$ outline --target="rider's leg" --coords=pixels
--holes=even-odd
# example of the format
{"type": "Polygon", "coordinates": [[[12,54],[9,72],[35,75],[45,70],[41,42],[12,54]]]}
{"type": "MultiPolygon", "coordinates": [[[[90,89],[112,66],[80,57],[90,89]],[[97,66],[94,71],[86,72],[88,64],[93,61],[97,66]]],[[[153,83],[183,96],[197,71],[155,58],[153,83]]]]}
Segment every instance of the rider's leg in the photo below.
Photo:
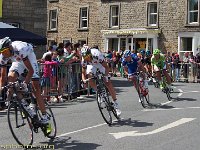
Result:
{"type": "Polygon", "coordinates": [[[45,103],[41,94],[41,89],[39,79],[32,79],[33,91],[34,94],[36,98],[37,102],[38,105],[42,113],[42,114],[46,114],[46,112],[45,103]]]}
{"type": "MultiPolygon", "coordinates": [[[[18,74],[16,71],[10,71],[8,74],[8,82],[15,82],[17,79],[19,75],[18,74]]],[[[11,87],[10,89],[8,89],[7,99],[10,100],[12,96],[13,91],[11,87]]]]}
{"type": "Polygon", "coordinates": [[[116,95],[115,89],[114,88],[110,80],[107,81],[109,82],[105,82],[105,86],[106,85],[113,100],[114,101],[116,101],[117,100],[116,95]]]}
{"type": "Polygon", "coordinates": [[[169,75],[167,70],[163,70],[163,73],[166,78],[167,84],[170,85],[171,85],[171,77],[169,75]]]}

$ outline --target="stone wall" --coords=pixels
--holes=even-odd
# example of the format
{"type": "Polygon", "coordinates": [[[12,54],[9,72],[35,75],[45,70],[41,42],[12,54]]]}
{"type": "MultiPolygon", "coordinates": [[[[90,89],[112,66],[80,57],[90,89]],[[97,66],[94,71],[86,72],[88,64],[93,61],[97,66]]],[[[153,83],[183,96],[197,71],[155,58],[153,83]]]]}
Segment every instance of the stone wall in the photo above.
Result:
{"type": "Polygon", "coordinates": [[[49,40],[54,40],[58,43],[59,43],[66,39],[70,39],[74,43],[78,42],[78,40],[84,40],[88,41],[88,45],[92,46],[92,45],[96,44],[99,45],[102,43],[100,29],[101,31],[101,26],[100,22],[101,22],[100,18],[101,14],[100,15],[99,8],[101,7],[101,3],[100,0],[75,0],[77,1],[72,0],[68,0],[66,4],[66,0],[59,0],[58,4],[57,2],[52,3],[48,3],[48,9],[52,9],[57,8],[59,12],[58,13],[58,29],[56,32],[50,31],[46,34],[49,40]],[[79,13],[80,7],[84,7],[85,6],[89,6],[89,25],[88,30],[84,31],[79,30],[79,13]]]}
{"type": "MultiPolygon", "coordinates": [[[[45,0],[3,0],[3,16],[0,20],[6,23],[20,23],[20,28],[21,28],[34,33],[42,36],[46,36],[47,24],[47,1],[45,0]]],[[[38,46],[38,50],[36,50],[36,53],[37,57],[41,57],[42,54],[46,51],[46,47],[44,46],[38,46]]]]}

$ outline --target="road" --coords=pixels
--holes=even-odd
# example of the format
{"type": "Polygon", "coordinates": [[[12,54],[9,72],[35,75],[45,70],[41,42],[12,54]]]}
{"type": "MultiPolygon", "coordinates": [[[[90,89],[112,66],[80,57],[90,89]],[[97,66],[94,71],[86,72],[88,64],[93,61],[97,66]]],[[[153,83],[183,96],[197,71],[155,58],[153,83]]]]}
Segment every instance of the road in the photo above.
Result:
{"type": "MultiPolygon", "coordinates": [[[[123,78],[113,78],[113,82],[117,92],[117,96],[121,107],[123,120],[119,122],[115,121],[111,127],[104,123],[97,106],[95,96],[85,97],[84,95],[84,99],[78,99],[52,105],[53,112],[56,118],[58,131],[57,138],[52,141],[44,137],[42,133],[34,134],[34,146],[40,146],[47,145],[49,149],[70,150],[119,150],[195,150],[200,149],[199,141],[200,137],[200,84],[194,83],[174,83],[174,93],[172,94],[173,100],[168,102],[166,95],[152,85],[149,86],[150,92],[150,98],[152,106],[144,110],[138,101],[138,97],[130,82],[123,78]]],[[[5,111],[0,112],[0,135],[0,149],[6,149],[5,145],[17,144],[16,143],[9,130],[5,111]]]]}

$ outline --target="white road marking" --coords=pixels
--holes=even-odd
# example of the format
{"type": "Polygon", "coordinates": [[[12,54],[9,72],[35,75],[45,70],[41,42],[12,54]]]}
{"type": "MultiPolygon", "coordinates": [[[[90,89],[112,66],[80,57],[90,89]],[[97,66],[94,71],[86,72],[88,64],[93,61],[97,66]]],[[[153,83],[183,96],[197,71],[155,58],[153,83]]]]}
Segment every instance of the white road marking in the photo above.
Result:
{"type": "Polygon", "coordinates": [[[172,108],[166,109],[162,108],[156,109],[145,109],[141,111],[147,111],[145,112],[152,111],[160,111],[165,110],[163,111],[170,110],[176,110],[189,109],[200,109],[200,107],[188,107],[184,108],[172,108]]]}
{"type": "Polygon", "coordinates": [[[150,135],[158,133],[174,127],[176,127],[180,125],[191,121],[197,118],[183,118],[174,122],[159,128],[149,132],[143,133],[138,133],[138,131],[132,131],[124,132],[112,133],[108,133],[114,136],[116,140],[117,139],[118,139],[129,136],[129,137],[132,136],[130,137],[141,136],[150,135]]]}
{"type": "MultiPolygon", "coordinates": [[[[66,133],[59,135],[56,137],[61,137],[71,134],[80,132],[94,128],[100,127],[101,126],[106,125],[106,123],[102,123],[104,124],[101,124],[89,127],[78,130],[66,133]]],[[[115,120],[114,119],[114,121],[115,121],[115,120]]]]}
{"type": "Polygon", "coordinates": [[[178,95],[179,98],[183,93],[184,92],[180,89],[177,90],[180,92],[178,95]]]}
{"type": "Polygon", "coordinates": [[[161,106],[171,103],[173,101],[168,101],[164,103],[161,103],[161,106]]]}

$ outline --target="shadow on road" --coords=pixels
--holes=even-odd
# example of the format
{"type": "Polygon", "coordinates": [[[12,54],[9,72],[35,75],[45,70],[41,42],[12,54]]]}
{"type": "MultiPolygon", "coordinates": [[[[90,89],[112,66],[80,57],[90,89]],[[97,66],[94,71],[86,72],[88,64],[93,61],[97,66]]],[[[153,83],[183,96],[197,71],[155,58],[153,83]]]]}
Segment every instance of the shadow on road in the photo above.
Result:
{"type": "Polygon", "coordinates": [[[145,122],[141,122],[138,120],[133,120],[130,118],[126,119],[122,119],[121,121],[117,121],[113,122],[112,126],[116,127],[121,126],[127,126],[140,127],[144,127],[151,126],[154,124],[152,123],[145,122]]]}
{"type": "Polygon", "coordinates": [[[112,80],[113,86],[116,87],[129,87],[133,86],[133,83],[126,80],[112,80]]]}
{"type": "Polygon", "coordinates": [[[148,105],[147,108],[150,109],[155,109],[159,108],[164,109],[170,109],[175,108],[175,107],[167,105],[156,104],[152,104],[152,103],[148,105]]]}
{"type": "Polygon", "coordinates": [[[52,145],[54,146],[54,149],[65,150],[93,150],[100,146],[101,146],[101,145],[93,143],[81,143],[81,142],[76,140],[72,140],[72,138],[70,137],[59,137],[61,138],[57,138],[53,140],[49,140],[48,142],[40,142],[40,143],[45,145],[48,144],[49,146],[52,145]]]}
{"type": "Polygon", "coordinates": [[[191,98],[182,98],[178,97],[173,99],[175,100],[173,101],[197,101],[197,99],[191,98]]]}

